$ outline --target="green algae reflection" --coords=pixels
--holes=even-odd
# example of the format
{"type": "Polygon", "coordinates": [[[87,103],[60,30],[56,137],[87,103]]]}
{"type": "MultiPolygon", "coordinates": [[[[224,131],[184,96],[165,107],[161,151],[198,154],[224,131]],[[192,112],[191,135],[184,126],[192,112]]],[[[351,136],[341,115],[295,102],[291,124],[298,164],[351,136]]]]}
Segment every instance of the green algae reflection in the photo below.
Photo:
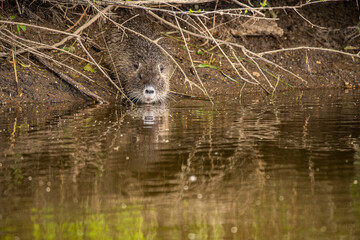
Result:
{"type": "Polygon", "coordinates": [[[78,213],[74,216],[69,216],[69,211],[58,212],[54,213],[54,209],[33,209],[31,219],[33,227],[33,238],[37,240],[44,239],[50,240],[53,239],[123,239],[155,239],[157,224],[155,219],[151,217],[146,219],[146,224],[144,224],[145,220],[142,214],[142,207],[139,205],[126,206],[125,209],[123,205],[117,208],[109,210],[109,213],[95,213],[87,210],[82,214],[78,213]]]}

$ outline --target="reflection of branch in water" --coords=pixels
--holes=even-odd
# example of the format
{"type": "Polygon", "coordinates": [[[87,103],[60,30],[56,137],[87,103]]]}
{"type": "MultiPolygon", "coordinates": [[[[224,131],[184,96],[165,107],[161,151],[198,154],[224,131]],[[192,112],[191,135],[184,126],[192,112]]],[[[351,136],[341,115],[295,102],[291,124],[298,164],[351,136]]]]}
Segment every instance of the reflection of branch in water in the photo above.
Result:
{"type": "MultiPolygon", "coordinates": [[[[227,122],[223,123],[219,118],[214,119],[211,112],[202,112],[202,118],[205,120],[201,127],[202,131],[199,138],[195,140],[195,144],[189,144],[190,148],[187,154],[186,164],[182,165],[179,179],[182,183],[181,188],[185,187],[186,192],[180,189],[181,193],[179,197],[188,196],[197,192],[201,192],[203,197],[208,197],[209,194],[219,193],[220,194],[227,189],[223,185],[229,176],[239,178],[239,186],[242,181],[248,181],[249,178],[254,180],[254,186],[250,187],[249,191],[232,192],[227,194],[237,198],[243,199],[244,204],[249,203],[250,199],[251,188],[256,185],[258,188],[265,185],[264,163],[260,160],[262,156],[255,141],[262,138],[266,135],[265,139],[274,139],[278,133],[277,127],[273,126],[273,122],[262,122],[264,114],[263,113],[270,110],[266,109],[256,115],[256,120],[249,122],[254,116],[254,114],[249,114],[249,109],[245,109],[237,120],[231,119],[223,119],[227,122]],[[222,149],[221,146],[227,143],[237,143],[233,148],[227,149],[222,149]],[[235,169],[238,174],[235,176],[231,176],[235,169]],[[196,178],[196,183],[190,180],[196,178]],[[230,127],[226,126],[230,123],[230,127]]],[[[280,122],[276,108],[274,111],[275,122],[280,122]]],[[[187,122],[186,125],[190,126],[195,123],[187,122]]],[[[242,205],[245,210],[246,206],[242,205]]],[[[222,116],[220,112],[218,116],[222,116]]]]}
{"type": "Polygon", "coordinates": [[[16,116],[14,118],[13,127],[12,131],[10,135],[10,141],[11,143],[10,148],[11,150],[14,146],[15,140],[16,142],[15,137],[17,126],[18,110],[16,107],[16,116]]]}

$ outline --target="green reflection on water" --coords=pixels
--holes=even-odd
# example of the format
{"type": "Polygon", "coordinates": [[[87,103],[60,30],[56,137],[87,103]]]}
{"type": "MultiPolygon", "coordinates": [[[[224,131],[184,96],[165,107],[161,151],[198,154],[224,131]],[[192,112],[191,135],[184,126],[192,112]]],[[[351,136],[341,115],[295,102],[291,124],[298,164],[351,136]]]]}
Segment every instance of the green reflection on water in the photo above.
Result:
{"type": "MultiPolygon", "coordinates": [[[[189,224],[179,225],[179,220],[176,214],[174,214],[177,210],[173,209],[174,213],[170,215],[166,226],[159,226],[156,215],[161,211],[152,206],[150,207],[140,204],[133,203],[129,205],[122,203],[106,211],[101,210],[97,214],[94,209],[90,210],[87,206],[84,206],[84,213],[74,213],[75,211],[47,207],[41,208],[33,208],[30,215],[31,223],[28,229],[32,229],[32,238],[37,240],[44,239],[50,240],[55,239],[133,239],[141,240],[146,239],[168,239],[163,236],[168,236],[174,239],[194,238],[203,240],[212,239],[224,239],[225,233],[224,226],[215,220],[221,218],[220,214],[215,212],[211,218],[216,222],[213,222],[201,215],[195,216],[191,214],[184,216],[180,222],[188,223],[189,224]]],[[[8,228],[2,228],[2,232],[19,232],[20,229],[8,228]]],[[[17,239],[12,235],[8,234],[3,239],[17,239]]]]}
{"type": "Polygon", "coordinates": [[[24,177],[22,171],[21,167],[23,155],[21,154],[15,154],[12,156],[14,160],[14,163],[10,169],[11,169],[11,174],[13,181],[15,185],[19,185],[21,184],[24,177]]]}
{"type": "Polygon", "coordinates": [[[33,209],[31,218],[33,229],[33,235],[34,239],[110,239],[155,239],[157,224],[154,218],[147,219],[146,225],[142,215],[143,207],[140,205],[130,205],[125,208],[119,207],[112,210],[110,214],[100,213],[92,213],[88,210],[82,215],[68,217],[68,211],[53,212],[56,210],[54,209],[33,209]]]}
{"type": "Polygon", "coordinates": [[[355,216],[354,219],[358,219],[355,222],[355,229],[360,229],[360,147],[356,145],[355,149],[354,158],[355,159],[354,164],[356,172],[355,178],[350,187],[350,196],[351,194],[353,212],[355,216]]]}

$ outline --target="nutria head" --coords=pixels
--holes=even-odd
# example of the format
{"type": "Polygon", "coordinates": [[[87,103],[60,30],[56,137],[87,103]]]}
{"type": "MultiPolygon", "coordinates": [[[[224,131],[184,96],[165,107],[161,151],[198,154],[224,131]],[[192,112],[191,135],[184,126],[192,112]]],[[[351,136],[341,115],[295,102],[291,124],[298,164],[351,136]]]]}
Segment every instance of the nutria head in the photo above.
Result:
{"type": "MultiPolygon", "coordinates": [[[[134,68],[128,72],[126,77],[123,82],[125,91],[129,97],[131,99],[136,103],[147,103],[164,102],[166,99],[169,92],[169,80],[172,68],[169,66],[168,61],[161,60],[162,58],[152,56],[151,55],[140,57],[137,60],[131,61],[132,65],[127,67],[134,68]]],[[[157,54],[164,54],[156,50],[157,54]]]]}
{"type": "Polygon", "coordinates": [[[135,19],[140,22],[129,21],[124,26],[142,34],[149,39],[140,36],[130,31],[122,31],[117,28],[111,28],[107,34],[107,41],[109,48],[110,57],[104,59],[110,67],[114,75],[118,77],[125,92],[131,100],[137,103],[147,103],[164,102],[168,96],[169,90],[169,81],[174,69],[174,65],[167,55],[163,51],[167,45],[166,39],[161,36],[162,29],[155,23],[144,18],[139,17],[135,19]],[[159,46],[163,48],[162,50],[159,46]]]}

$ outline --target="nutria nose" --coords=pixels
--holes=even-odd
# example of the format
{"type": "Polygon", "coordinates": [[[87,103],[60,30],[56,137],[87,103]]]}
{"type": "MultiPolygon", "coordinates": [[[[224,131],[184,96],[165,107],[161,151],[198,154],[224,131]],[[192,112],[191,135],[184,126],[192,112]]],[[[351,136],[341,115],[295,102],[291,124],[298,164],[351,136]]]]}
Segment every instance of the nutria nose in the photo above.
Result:
{"type": "Polygon", "coordinates": [[[145,94],[149,94],[150,95],[154,94],[155,91],[152,89],[145,89],[145,94]]]}
{"type": "Polygon", "coordinates": [[[154,87],[152,86],[146,86],[143,91],[143,95],[145,98],[145,102],[152,102],[156,95],[156,91],[154,87]]]}

